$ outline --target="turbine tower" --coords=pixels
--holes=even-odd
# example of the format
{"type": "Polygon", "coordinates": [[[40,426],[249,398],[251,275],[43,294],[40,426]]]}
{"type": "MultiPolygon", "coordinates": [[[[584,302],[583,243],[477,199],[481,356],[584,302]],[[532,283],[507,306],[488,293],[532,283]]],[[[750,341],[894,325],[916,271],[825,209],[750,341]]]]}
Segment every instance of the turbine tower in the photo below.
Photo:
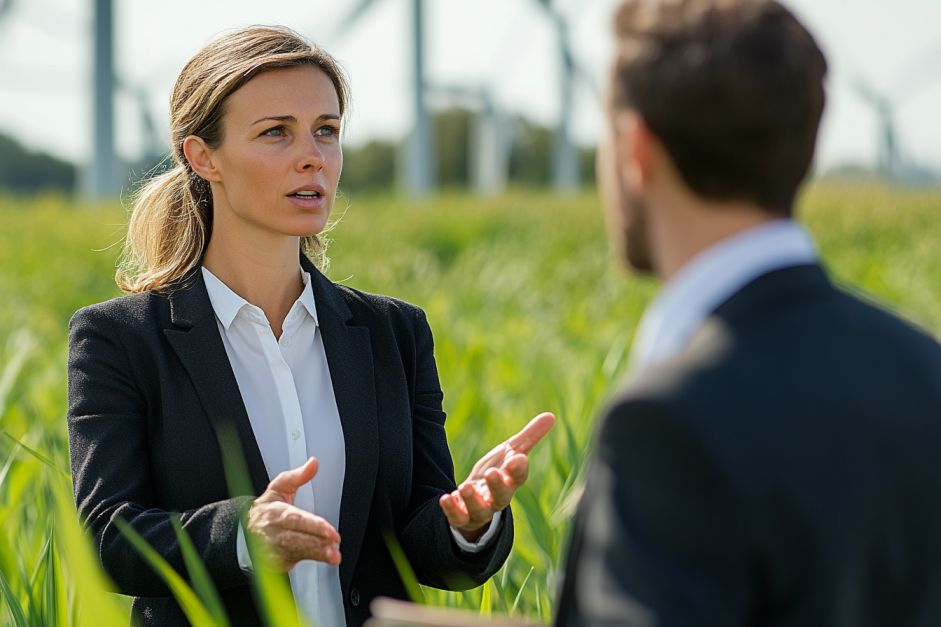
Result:
{"type": "Polygon", "coordinates": [[[918,57],[915,63],[910,64],[904,73],[897,73],[901,78],[896,79],[892,88],[884,90],[877,89],[857,72],[851,86],[858,97],[872,109],[878,122],[877,135],[878,157],[877,166],[879,174],[887,179],[899,182],[907,182],[924,178],[926,171],[915,164],[905,150],[905,143],[900,141],[895,121],[901,108],[913,99],[922,90],[941,77],[941,73],[937,73],[938,63],[941,58],[941,41],[937,41],[934,46],[918,57]]]}
{"type": "Polygon", "coordinates": [[[477,194],[486,197],[497,195],[505,189],[507,180],[512,136],[506,117],[493,95],[491,88],[487,86],[467,87],[456,85],[441,85],[429,84],[426,89],[433,96],[441,96],[473,110],[474,116],[471,125],[470,140],[467,147],[471,183],[477,194]]]}
{"type": "Polygon", "coordinates": [[[900,170],[901,162],[894,121],[894,104],[891,99],[861,80],[857,80],[854,86],[857,95],[873,109],[878,121],[878,170],[881,175],[887,178],[893,178],[900,170]]]}
{"type": "MultiPolygon", "coordinates": [[[[404,163],[405,179],[408,192],[415,198],[424,198],[429,194],[435,185],[434,169],[433,130],[427,105],[424,57],[424,0],[410,0],[412,29],[412,83],[414,126],[408,141],[404,163]]],[[[338,36],[345,35],[355,24],[366,11],[376,4],[378,0],[362,0],[344,17],[336,31],[338,36]]]]}
{"type": "Polygon", "coordinates": [[[579,184],[578,157],[577,148],[572,138],[571,122],[574,108],[575,80],[581,79],[597,94],[597,89],[592,78],[577,62],[572,50],[570,35],[570,23],[567,17],[557,8],[553,6],[552,0],[537,0],[537,3],[550,20],[556,33],[558,52],[559,82],[559,118],[554,132],[553,155],[553,183],[556,190],[563,193],[575,192],[579,184]]]}
{"type": "Polygon", "coordinates": [[[93,61],[93,157],[87,173],[86,194],[93,199],[114,198],[120,193],[121,185],[119,165],[115,149],[114,98],[115,77],[113,51],[113,0],[94,0],[93,61]]]}

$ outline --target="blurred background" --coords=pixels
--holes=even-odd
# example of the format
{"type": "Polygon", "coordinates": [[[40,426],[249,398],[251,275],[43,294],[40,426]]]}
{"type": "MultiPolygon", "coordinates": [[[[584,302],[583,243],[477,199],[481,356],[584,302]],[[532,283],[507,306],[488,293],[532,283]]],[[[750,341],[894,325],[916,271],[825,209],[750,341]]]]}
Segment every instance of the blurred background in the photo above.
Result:
{"type": "MultiPolygon", "coordinates": [[[[550,621],[571,518],[598,411],[624,374],[636,323],[658,287],[653,280],[625,274],[611,258],[593,182],[595,145],[603,123],[600,94],[611,43],[609,20],[617,0],[231,0],[223,1],[0,0],[0,625],[127,625],[128,599],[110,593],[90,542],[83,538],[71,503],[66,419],[67,325],[77,308],[120,295],[113,278],[135,185],[167,155],[168,98],[175,76],[193,53],[222,30],[258,23],[287,25],[310,37],[338,58],[351,79],[353,100],[344,136],[345,164],[329,249],[330,279],[420,304],[432,326],[457,477],[464,477],[476,459],[542,410],[557,412],[559,425],[533,453],[531,478],[513,501],[517,542],[503,570],[483,587],[460,594],[423,589],[425,602],[550,621]]],[[[941,337],[941,28],[939,0],[791,0],[788,4],[810,26],[830,60],[829,95],[813,179],[800,199],[800,211],[836,281],[861,291],[941,337]]]]}
{"type": "MultiPolygon", "coordinates": [[[[247,0],[197,3],[179,0],[152,3],[105,0],[0,0],[0,187],[30,192],[50,186],[92,198],[115,196],[167,154],[168,95],[180,67],[203,44],[223,30],[250,24],[286,24],[315,40],[339,59],[352,82],[353,106],[347,125],[344,189],[395,188],[420,197],[440,188],[470,188],[484,194],[500,193],[507,184],[550,185],[567,192],[593,179],[592,154],[602,121],[599,97],[611,44],[609,19],[617,0],[355,0],[328,2],[285,0],[263,3],[247,0]]],[[[922,184],[937,181],[941,167],[941,38],[941,4],[935,0],[878,1],[794,0],[788,4],[809,24],[830,59],[829,101],[818,152],[817,175],[876,176],[898,182],[922,184]]]]}

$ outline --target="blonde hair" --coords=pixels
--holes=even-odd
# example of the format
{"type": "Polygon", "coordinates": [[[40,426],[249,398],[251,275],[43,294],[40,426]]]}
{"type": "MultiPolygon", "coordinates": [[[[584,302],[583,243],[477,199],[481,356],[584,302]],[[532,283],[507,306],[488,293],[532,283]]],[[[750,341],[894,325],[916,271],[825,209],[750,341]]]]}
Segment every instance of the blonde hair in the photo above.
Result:
{"type": "MultiPolygon", "coordinates": [[[[127,293],[168,288],[179,282],[198,266],[208,244],[212,230],[213,201],[209,184],[192,170],[183,152],[183,140],[190,135],[201,137],[212,149],[222,142],[222,121],[227,97],[259,73],[272,69],[308,65],[316,66],[330,78],[336,90],[341,117],[345,112],[349,98],[347,81],[335,59],[294,31],[284,27],[253,26],[224,34],[212,41],[193,56],[180,72],[173,89],[170,102],[171,168],[143,184],[135,196],[122,256],[116,275],[117,285],[127,293]]],[[[315,235],[302,238],[302,250],[314,263],[325,262],[325,248],[320,239],[315,235]]]]}

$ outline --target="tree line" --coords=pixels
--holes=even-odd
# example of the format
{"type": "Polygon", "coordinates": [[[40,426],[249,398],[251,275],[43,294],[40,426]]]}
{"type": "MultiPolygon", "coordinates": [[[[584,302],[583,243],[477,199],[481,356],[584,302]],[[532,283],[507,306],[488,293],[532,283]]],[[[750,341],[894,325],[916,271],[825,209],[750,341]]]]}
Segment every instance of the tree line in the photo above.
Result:
{"type": "MultiPolygon", "coordinates": [[[[79,190],[81,171],[76,164],[41,152],[31,151],[10,137],[0,134],[0,188],[15,193],[29,194],[44,191],[58,191],[71,194],[79,190]]],[[[436,180],[440,187],[455,189],[469,188],[472,184],[470,147],[474,125],[474,111],[455,108],[438,112],[434,118],[436,180]]],[[[509,149],[507,179],[510,185],[539,187],[551,185],[553,130],[518,117],[513,123],[512,141],[509,149]]],[[[347,191],[396,189],[399,179],[399,157],[405,145],[400,141],[374,140],[363,145],[344,148],[344,168],[340,188],[347,191]]],[[[584,183],[592,182],[594,174],[594,148],[580,148],[579,153],[579,169],[584,183]]],[[[137,177],[160,168],[160,163],[124,163],[126,169],[137,177]]]]}

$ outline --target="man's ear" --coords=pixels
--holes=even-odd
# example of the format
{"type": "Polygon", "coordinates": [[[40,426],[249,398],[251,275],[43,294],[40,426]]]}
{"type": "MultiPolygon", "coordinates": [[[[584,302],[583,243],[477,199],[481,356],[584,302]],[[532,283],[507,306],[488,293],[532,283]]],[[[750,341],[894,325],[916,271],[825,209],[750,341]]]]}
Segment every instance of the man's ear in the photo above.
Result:
{"type": "Polygon", "coordinates": [[[649,127],[641,116],[636,111],[626,111],[619,114],[617,122],[618,132],[617,149],[619,153],[622,175],[628,183],[632,189],[639,190],[646,188],[650,183],[652,176],[654,146],[657,141],[649,127]]]}
{"type": "Polygon", "coordinates": [[[183,152],[193,171],[200,177],[208,181],[220,181],[220,176],[217,167],[213,159],[213,153],[202,138],[194,135],[189,135],[183,141],[183,152]]]}

